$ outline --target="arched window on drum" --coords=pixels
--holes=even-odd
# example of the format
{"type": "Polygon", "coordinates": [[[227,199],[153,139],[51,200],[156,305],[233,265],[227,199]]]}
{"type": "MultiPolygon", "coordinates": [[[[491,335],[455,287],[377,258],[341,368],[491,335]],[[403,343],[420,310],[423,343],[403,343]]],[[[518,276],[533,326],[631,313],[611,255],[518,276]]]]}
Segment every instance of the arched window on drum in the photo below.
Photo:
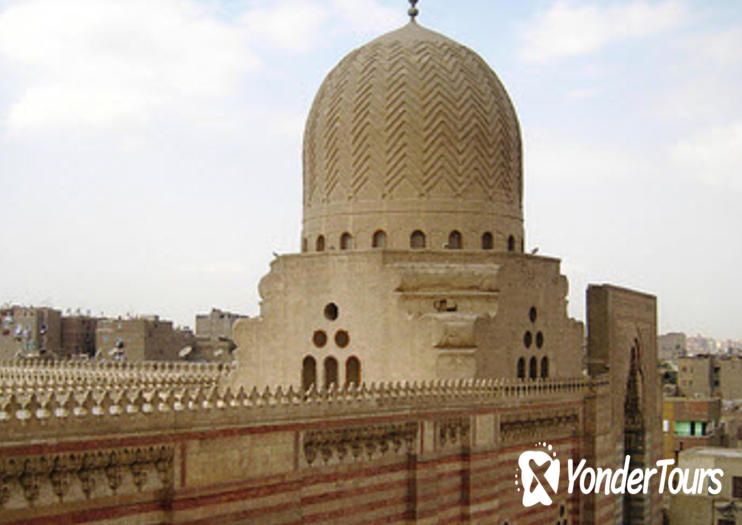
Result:
{"type": "Polygon", "coordinates": [[[345,386],[349,387],[352,385],[359,386],[361,381],[361,364],[359,358],[352,356],[347,359],[345,367],[345,386]]]}
{"type": "Polygon", "coordinates": [[[337,360],[333,357],[327,357],[324,361],[324,388],[329,389],[333,386],[337,387],[338,383],[338,365],[337,360]]]}
{"type": "Polygon", "coordinates": [[[309,391],[316,383],[316,360],[311,356],[306,356],[302,363],[302,372],[301,376],[302,386],[302,391],[305,392],[309,391]]]}

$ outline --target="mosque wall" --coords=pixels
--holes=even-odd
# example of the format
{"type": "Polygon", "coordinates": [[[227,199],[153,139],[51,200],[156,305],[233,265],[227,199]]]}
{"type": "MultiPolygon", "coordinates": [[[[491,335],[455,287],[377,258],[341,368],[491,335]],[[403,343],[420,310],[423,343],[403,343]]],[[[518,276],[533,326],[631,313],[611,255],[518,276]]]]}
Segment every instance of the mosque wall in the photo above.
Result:
{"type": "MultiPolygon", "coordinates": [[[[73,411],[65,418],[50,416],[45,422],[32,415],[25,423],[26,432],[40,436],[36,442],[4,442],[0,448],[0,523],[43,523],[50,518],[71,523],[410,523],[450,522],[532,524],[565,520],[569,523],[592,523],[581,518],[581,497],[560,490],[551,506],[524,508],[515,482],[519,454],[546,440],[562,462],[584,455],[585,393],[608,388],[604,381],[577,380],[543,383],[461,382],[411,386],[398,385],[376,386],[362,394],[304,399],[274,392],[267,395],[233,396],[225,392],[200,395],[180,408],[165,395],[153,396],[162,403],[123,406],[120,415],[112,417],[108,403],[96,401],[85,414],[73,411]]],[[[566,469],[562,470],[561,485],[566,484],[566,469]]]]}

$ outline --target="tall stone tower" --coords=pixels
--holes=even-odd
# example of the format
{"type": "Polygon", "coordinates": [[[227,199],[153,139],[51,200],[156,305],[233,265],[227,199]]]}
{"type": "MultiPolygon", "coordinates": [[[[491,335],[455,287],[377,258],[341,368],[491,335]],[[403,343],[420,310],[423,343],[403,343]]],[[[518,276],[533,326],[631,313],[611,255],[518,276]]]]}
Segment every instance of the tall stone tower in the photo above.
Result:
{"type": "MultiPolygon", "coordinates": [[[[650,295],[609,285],[591,285],[587,292],[588,349],[588,373],[594,377],[608,377],[610,381],[610,396],[598,396],[590,422],[586,425],[587,449],[593,449],[586,456],[593,464],[606,466],[620,464],[626,456],[630,456],[631,468],[652,468],[662,456],[661,408],[662,395],[657,368],[657,341],[656,298],[650,295]]],[[[659,480],[651,479],[647,494],[615,496],[595,495],[585,498],[585,504],[596,509],[596,523],[610,522],[636,525],[661,522],[662,497],[659,493],[659,480]]]]}
{"type": "Polygon", "coordinates": [[[410,23],[351,52],[325,77],[308,115],[304,137],[302,253],[277,257],[260,284],[261,316],[235,325],[239,367],[234,380],[250,384],[289,384],[305,388],[375,381],[502,377],[539,378],[580,376],[582,325],[566,316],[567,279],[560,274],[558,260],[524,254],[522,147],[517,114],[500,80],[480,56],[463,45],[419,25],[412,16],[410,23]]]}

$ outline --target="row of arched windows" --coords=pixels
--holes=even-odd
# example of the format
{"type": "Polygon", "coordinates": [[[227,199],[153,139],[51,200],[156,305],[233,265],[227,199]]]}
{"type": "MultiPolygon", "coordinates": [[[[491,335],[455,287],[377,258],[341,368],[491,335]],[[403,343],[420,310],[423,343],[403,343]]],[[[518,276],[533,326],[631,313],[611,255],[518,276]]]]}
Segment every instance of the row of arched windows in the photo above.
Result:
{"type": "Polygon", "coordinates": [[[540,370],[539,372],[538,360],[535,356],[530,358],[528,365],[528,376],[526,376],[526,360],[524,357],[520,357],[517,362],[517,377],[520,379],[526,379],[526,377],[533,379],[541,378],[545,379],[549,377],[549,362],[547,357],[541,357],[540,370]]]}
{"type": "MultiPolygon", "coordinates": [[[[301,384],[304,392],[310,390],[313,385],[318,385],[317,370],[317,364],[315,358],[311,356],[306,356],[302,363],[301,384]]],[[[339,366],[336,357],[326,357],[323,362],[323,379],[322,384],[325,389],[329,389],[332,385],[339,386],[339,366]]],[[[360,385],[361,377],[361,367],[360,360],[354,356],[350,356],[345,363],[345,379],[344,384],[346,388],[352,385],[360,385]]]]}
{"type": "MultiPolygon", "coordinates": [[[[420,230],[414,230],[410,236],[410,249],[422,249],[426,248],[427,239],[425,233],[420,230]]],[[[447,249],[463,249],[463,236],[459,230],[452,230],[448,237],[448,241],[443,247],[447,249]]],[[[385,248],[387,244],[387,235],[385,231],[381,230],[377,230],[372,236],[371,243],[371,248],[385,248]]],[[[345,232],[340,236],[339,243],[340,250],[350,250],[354,248],[354,238],[349,232],[345,232]]],[[[490,232],[484,232],[481,237],[481,249],[486,250],[490,250],[494,249],[494,235],[490,232]]],[[[315,241],[315,251],[321,252],[326,250],[326,239],[324,235],[319,235],[315,241]]],[[[510,235],[507,240],[507,250],[511,252],[516,252],[516,236],[510,235]]],[[[308,251],[308,242],[306,238],[302,240],[302,251],[308,251]]]]}

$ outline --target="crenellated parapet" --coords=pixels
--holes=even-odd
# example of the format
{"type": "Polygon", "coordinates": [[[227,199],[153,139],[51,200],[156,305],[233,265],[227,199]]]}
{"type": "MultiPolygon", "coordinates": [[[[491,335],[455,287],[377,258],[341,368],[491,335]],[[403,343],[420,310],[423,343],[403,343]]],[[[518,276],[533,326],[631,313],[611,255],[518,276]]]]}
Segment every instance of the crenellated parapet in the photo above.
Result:
{"type": "Polygon", "coordinates": [[[329,414],[337,416],[388,413],[418,409],[447,407],[453,409],[476,406],[488,406],[501,402],[529,402],[547,399],[582,396],[606,383],[601,379],[576,378],[569,380],[435,380],[427,382],[376,383],[339,389],[299,391],[292,387],[223,389],[216,386],[200,386],[158,385],[153,388],[139,386],[119,389],[86,389],[75,391],[13,392],[0,395],[0,429],[8,442],[21,441],[31,434],[40,439],[47,437],[73,437],[83,432],[90,435],[118,433],[151,432],[161,429],[173,430],[239,424],[262,424],[273,421],[322,419],[329,414]]]}
{"type": "Polygon", "coordinates": [[[210,363],[148,362],[85,361],[61,360],[53,361],[31,360],[14,360],[12,361],[0,361],[0,395],[9,395],[13,393],[40,393],[56,391],[77,391],[85,389],[98,390],[118,390],[138,388],[153,389],[159,387],[204,387],[215,386],[228,376],[234,367],[233,363],[210,363]]]}

